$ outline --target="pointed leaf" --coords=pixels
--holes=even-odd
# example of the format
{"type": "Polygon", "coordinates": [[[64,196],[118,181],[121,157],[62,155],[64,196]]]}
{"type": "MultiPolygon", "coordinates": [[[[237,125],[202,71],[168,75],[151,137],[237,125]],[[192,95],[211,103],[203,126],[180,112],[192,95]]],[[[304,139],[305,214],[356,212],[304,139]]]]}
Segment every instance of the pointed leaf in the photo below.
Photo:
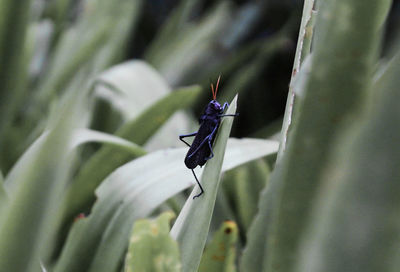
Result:
{"type": "MultiPolygon", "coordinates": [[[[181,249],[183,271],[197,271],[206,241],[209,229],[212,214],[214,207],[220,180],[222,165],[225,153],[225,149],[232,125],[233,118],[224,118],[218,131],[213,149],[215,156],[206,165],[202,176],[201,177],[201,182],[205,192],[202,196],[197,199],[192,198],[199,193],[199,188],[195,187],[181,211],[171,231],[171,235],[178,241],[181,249]]],[[[227,111],[227,114],[234,114],[236,111],[236,106],[237,96],[236,96],[227,111]]]]}

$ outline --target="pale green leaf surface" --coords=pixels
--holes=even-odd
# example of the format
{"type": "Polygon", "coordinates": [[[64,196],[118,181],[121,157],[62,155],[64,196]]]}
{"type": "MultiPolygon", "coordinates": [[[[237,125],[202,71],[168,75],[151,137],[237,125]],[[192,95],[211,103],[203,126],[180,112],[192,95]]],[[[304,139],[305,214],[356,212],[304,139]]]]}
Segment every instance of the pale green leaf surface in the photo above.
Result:
{"type": "MultiPolygon", "coordinates": [[[[197,271],[201,258],[208,234],[213,210],[214,208],[221,175],[222,165],[224,159],[226,144],[228,140],[233,120],[233,118],[225,118],[222,122],[217,134],[215,144],[213,148],[214,156],[211,163],[207,163],[205,167],[204,172],[200,179],[205,192],[199,199],[193,199],[194,196],[199,194],[199,188],[195,187],[189,197],[181,211],[171,231],[171,235],[179,242],[181,253],[183,271],[197,271]]],[[[228,109],[226,114],[234,114],[236,111],[237,95],[233,100],[228,109]]]]}
{"type": "Polygon", "coordinates": [[[240,222],[239,226],[243,232],[247,232],[248,229],[252,221],[258,210],[258,205],[259,195],[262,190],[267,184],[267,180],[270,174],[270,170],[268,164],[263,160],[257,160],[244,165],[237,169],[238,171],[234,177],[233,181],[235,192],[234,196],[236,196],[234,200],[237,213],[240,222]]]}
{"type": "MultiPolygon", "coordinates": [[[[81,145],[86,143],[93,142],[108,144],[113,146],[130,152],[137,155],[144,155],[145,151],[141,148],[133,143],[113,135],[87,129],[76,129],[72,131],[71,140],[68,144],[68,152],[72,152],[76,148],[81,145]]],[[[49,135],[49,131],[46,131],[34,142],[18,161],[7,176],[4,185],[8,193],[12,194],[18,186],[16,180],[21,180],[19,177],[36,159],[44,144],[49,135]]]]}
{"type": "MultiPolygon", "coordinates": [[[[141,157],[115,170],[101,185],[96,191],[98,199],[92,210],[91,214],[85,222],[85,227],[79,230],[71,233],[56,271],[70,271],[67,269],[74,269],[74,271],[87,271],[94,254],[96,254],[96,259],[93,263],[92,270],[103,271],[110,271],[118,265],[118,261],[122,258],[132,226],[134,220],[147,216],[159,205],[182,190],[196,184],[193,175],[185,166],[183,161],[188,148],[160,150],[141,157]]],[[[278,143],[274,141],[251,139],[229,139],[223,170],[223,172],[251,160],[276,152],[278,148],[278,143]]],[[[201,177],[201,168],[197,172],[201,177]]],[[[200,197],[199,201],[203,201],[200,197]]]]}
{"type": "MultiPolygon", "coordinates": [[[[120,24],[128,18],[131,22],[137,17],[136,14],[140,11],[141,1],[137,0],[132,1],[116,0],[113,5],[100,1],[88,3],[85,11],[73,27],[62,33],[62,37],[58,43],[46,73],[41,83],[38,88],[37,100],[42,103],[48,102],[53,95],[62,91],[74,76],[77,70],[83,67],[98,56],[103,47],[111,37],[116,38],[112,33],[119,32],[126,33],[130,30],[129,25],[120,24]],[[71,59],[71,52],[74,52],[74,57],[71,59]]],[[[113,48],[119,50],[121,48],[113,48]]]]}
{"type": "Polygon", "coordinates": [[[1,225],[2,213],[3,210],[5,206],[6,204],[7,206],[8,196],[4,186],[4,178],[2,173],[0,170],[0,223],[1,225]]]}
{"type": "Polygon", "coordinates": [[[38,150],[34,153],[35,158],[18,173],[15,190],[3,215],[3,219],[0,226],[0,271],[39,271],[39,256],[46,254],[51,245],[47,244],[47,234],[53,232],[55,225],[53,219],[60,205],[59,200],[66,185],[70,169],[72,156],[68,151],[73,125],[79,117],[83,106],[85,93],[71,92],[67,100],[60,103],[59,110],[56,114],[59,120],[49,133],[38,150]],[[72,108],[73,114],[69,114],[72,108]]]}
{"type": "Polygon", "coordinates": [[[312,12],[315,0],[305,0],[303,6],[303,11],[299,33],[296,47],[296,51],[292,71],[292,75],[289,86],[289,92],[287,98],[283,123],[281,134],[281,142],[278,154],[278,161],[282,155],[286,147],[287,137],[291,126],[293,115],[293,109],[296,102],[295,95],[293,87],[294,83],[294,78],[299,71],[302,63],[309,51],[305,51],[305,45],[311,44],[313,28],[310,36],[307,32],[307,26],[312,18],[314,20],[312,12]]]}
{"type": "Polygon", "coordinates": [[[175,216],[172,212],[165,212],[153,220],[145,219],[137,220],[134,225],[132,234],[129,242],[129,246],[125,262],[125,272],[143,271],[166,272],[176,272],[181,271],[181,267],[179,255],[179,248],[177,242],[170,237],[169,232],[170,230],[169,223],[175,216]]]}
{"type": "MultiPolygon", "coordinates": [[[[0,138],[3,140],[11,120],[15,117],[14,115],[17,109],[18,103],[23,93],[24,83],[25,85],[27,67],[25,51],[25,46],[26,34],[28,26],[31,0],[22,0],[17,2],[12,0],[2,0],[0,4],[0,79],[0,138]]],[[[0,155],[2,155],[4,142],[0,141],[0,155]]],[[[0,157],[0,163],[7,158],[0,157]]]]}
{"type": "MultiPolygon", "coordinates": [[[[100,107],[97,114],[94,115],[94,123],[102,125],[108,122],[104,119],[111,119],[109,122],[118,127],[121,121],[123,122],[134,119],[136,117],[158,100],[171,93],[172,90],[164,79],[157,71],[144,61],[132,60],[112,67],[104,72],[98,77],[96,86],[94,92],[100,101],[110,105],[118,113],[110,113],[118,115],[115,118],[111,117],[109,112],[103,114],[104,110],[100,107]],[[115,122],[116,119],[124,119],[119,122],[115,122]]],[[[171,146],[174,142],[170,139],[175,139],[176,131],[188,129],[191,122],[187,116],[181,112],[177,112],[156,132],[146,144],[146,149],[154,150],[171,146]]],[[[111,129],[106,126],[105,130],[111,129]]]]}
{"type": "MultiPolygon", "coordinates": [[[[89,206],[94,201],[94,192],[97,186],[114,170],[118,167],[142,154],[132,154],[129,152],[116,152],[112,147],[104,146],[91,157],[82,167],[76,178],[68,189],[65,207],[67,208],[66,218],[70,219],[73,216],[89,206]]],[[[178,110],[187,107],[193,103],[201,91],[200,87],[196,86],[192,86],[179,89],[165,96],[149,107],[137,117],[124,124],[116,133],[116,135],[140,145],[146,142],[170,117],[174,113],[178,110]]]]}
{"type": "MultiPolygon", "coordinates": [[[[321,176],[326,167],[335,142],[343,127],[352,126],[358,119],[359,110],[368,94],[375,62],[381,37],[379,11],[384,2],[371,0],[338,0],[336,1],[320,1],[320,6],[316,20],[316,33],[320,34],[315,41],[310,73],[306,84],[304,98],[295,107],[296,114],[292,117],[293,129],[289,135],[286,150],[278,164],[283,165],[274,169],[281,172],[273,175],[270,183],[278,183],[279,188],[277,201],[274,205],[271,231],[268,235],[269,239],[267,257],[263,257],[269,272],[291,272],[297,255],[300,238],[305,230],[316,193],[322,181],[321,176]]],[[[260,225],[266,223],[259,221],[260,225]]]]}
{"type": "MultiPolygon", "coordinates": [[[[166,151],[160,152],[162,156],[159,163],[155,161],[146,162],[146,167],[150,167],[152,170],[135,179],[130,181],[129,189],[117,183],[107,183],[113,187],[107,189],[107,185],[101,188],[109,196],[121,198],[121,194],[126,201],[118,214],[113,217],[112,221],[107,228],[105,238],[104,236],[92,265],[90,271],[107,271],[112,269],[109,265],[113,263],[110,259],[114,259],[115,255],[122,254],[124,248],[120,246],[126,244],[126,237],[128,230],[129,224],[136,219],[146,216],[160,204],[174,195],[178,192],[190,186],[195,183],[194,177],[185,167],[182,161],[188,149],[185,148],[176,150],[174,156],[165,156],[166,151]],[[154,165],[163,165],[155,169],[154,165]],[[118,193],[114,191],[118,188],[118,193]],[[127,189],[132,191],[127,193],[127,189]],[[114,255],[113,258],[109,255],[114,255]]],[[[238,140],[236,148],[232,148],[232,152],[227,151],[227,163],[231,157],[231,162],[226,164],[225,169],[229,169],[251,158],[246,158],[243,154],[251,154],[248,150],[260,148],[262,147],[254,141],[252,146],[248,143],[249,149],[245,149],[239,142],[247,140],[238,140]],[[237,160],[238,155],[241,159],[237,160]]],[[[127,168],[128,172],[119,171],[120,176],[118,181],[126,183],[127,178],[138,172],[127,168]]],[[[274,142],[274,151],[277,151],[277,146],[274,142]]],[[[254,152],[251,156],[258,156],[254,152]]]]}
{"type": "Polygon", "coordinates": [[[366,272],[389,271],[398,260],[400,229],[400,182],[400,173],[399,169],[400,151],[397,144],[400,137],[400,108],[398,104],[400,100],[400,51],[391,61],[380,79],[373,87],[375,93],[370,111],[364,117],[357,127],[350,130],[338,141],[338,147],[330,167],[324,176],[325,183],[321,189],[315,207],[310,226],[302,242],[301,255],[297,271],[308,272],[324,272],[342,271],[351,272],[362,271],[366,272]]]}
{"type": "Polygon", "coordinates": [[[214,235],[213,239],[207,246],[201,260],[198,272],[232,272],[236,271],[235,263],[236,251],[236,244],[238,237],[238,229],[236,224],[232,221],[225,221],[220,228],[214,235]]]}
{"type": "Polygon", "coordinates": [[[117,65],[110,68],[99,75],[96,81],[94,92],[95,95],[105,100],[106,100],[122,113],[125,119],[128,120],[134,118],[145,109],[164,96],[170,93],[171,89],[167,83],[158,72],[144,61],[136,60],[132,60],[117,65]]]}

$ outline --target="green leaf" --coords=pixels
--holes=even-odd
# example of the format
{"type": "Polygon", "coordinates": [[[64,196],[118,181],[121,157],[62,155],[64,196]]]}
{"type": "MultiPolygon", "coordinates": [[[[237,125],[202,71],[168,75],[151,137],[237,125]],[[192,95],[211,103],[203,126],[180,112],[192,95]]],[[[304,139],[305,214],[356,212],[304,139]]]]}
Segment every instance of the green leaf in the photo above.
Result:
{"type": "MultiPolygon", "coordinates": [[[[47,104],[54,95],[61,92],[75,76],[76,72],[92,62],[101,63],[100,71],[110,65],[109,55],[115,55],[119,52],[107,52],[107,56],[101,55],[103,49],[110,45],[116,37],[115,33],[123,33],[126,35],[130,29],[130,25],[136,18],[141,6],[141,0],[128,1],[120,0],[117,0],[111,5],[105,1],[97,1],[90,4],[90,8],[86,7],[85,11],[74,26],[63,32],[55,50],[54,55],[51,59],[49,66],[38,88],[36,99],[42,106],[47,104]],[[74,57],[71,59],[71,52],[74,52],[74,57]],[[124,23],[127,19],[129,24],[124,23]]],[[[121,46],[116,46],[107,49],[117,50],[121,50],[121,46]]]]}
{"type": "MultiPolygon", "coordinates": [[[[94,201],[94,192],[96,187],[114,170],[118,167],[142,154],[137,154],[133,155],[129,152],[116,152],[112,147],[104,146],[91,157],[82,167],[76,178],[68,189],[67,196],[64,207],[67,207],[66,218],[70,219],[84,210],[94,201]]],[[[155,103],[136,118],[124,124],[116,133],[116,135],[140,145],[147,141],[168,119],[174,113],[178,110],[187,107],[193,103],[201,90],[200,87],[194,86],[180,89],[166,96],[155,103]]]]}
{"type": "Polygon", "coordinates": [[[136,221],[133,228],[133,232],[130,239],[129,248],[126,256],[125,265],[125,272],[141,271],[168,272],[182,271],[179,256],[179,250],[177,242],[170,237],[169,232],[169,222],[175,217],[173,213],[169,212],[165,212],[158,217],[157,219],[153,220],[144,219],[136,221]]]}
{"type": "Polygon", "coordinates": [[[297,100],[294,93],[295,79],[297,77],[297,73],[302,70],[301,67],[303,62],[306,57],[310,52],[308,47],[311,43],[314,30],[312,28],[315,20],[315,16],[313,13],[313,7],[315,4],[315,0],[304,0],[303,11],[299,33],[297,43],[295,56],[292,70],[292,74],[290,82],[285,111],[281,135],[281,142],[278,154],[278,161],[281,157],[286,147],[286,143],[288,134],[291,128],[292,120],[294,116],[293,110],[297,100]]]}
{"type": "Polygon", "coordinates": [[[207,246],[205,252],[202,257],[198,271],[203,272],[231,272],[236,271],[235,266],[236,248],[236,244],[238,237],[238,232],[237,225],[232,221],[225,221],[219,230],[215,233],[212,241],[207,246]]]}
{"type": "MultiPolygon", "coordinates": [[[[380,1],[368,0],[338,0],[336,1],[321,1],[316,21],[316,33],[318,37],[313,45],[314,50],[311,64],[311,68],[305,88],[304,96],[295,107],[297,112],[293,119],[293,130],[289,134],[286,151],[275,169],[276,173],[272,175],[271,183],[278,183],[277,200],[273,205],[272,231],[269,236],[267,257],[263,256],[269,272],[283,272],[292,271],[300,240],[308,222],[313,202],[322,181],[321,177],[329,160],[336,138],[342,131],[343,127],[353,125],[357,118],[358,111],[363,101],[368,95],[381,35],[381,25],[379,11],[384,3],[380,1]]],[[[269,208],[263,207],[259,212],[264,212],[269,208]]],[[[267,223],[259,220],[258,224],[264,225],[267,223]]]]}
{"type": "Polygon", "coordinates": [[[234,170],[236,172],[233,178],[232,183],[234,187],[233,201],[235,205],[240,222],[239,226],[246,232],[250,226],[251,223],[258,210],[258,205],[259,195],[262,190],[267,184],[267,180],[270,174],[270,170],[268,164],[263,160],[256,160],[258,161],[251,162],[234,170]]]}
{"type": "Polygon", "coordinates": [[[6,191],[4,187],[4,180],[2,172],[0,170],[0,224],[3,217],[2,214],[2,212],[8,203],[7,204],[8,198],[8,196],[6,191]]]}
{"type": "MultiPolygon", "coordinates": [[[[100,75],[96,81],[95,90],[94,90],[97,100],[96,108],[94,114],[93,126],[97,129],[114,133],[124,122],[132,120],[157,101],[171,92],[171,89],[163,77],[153,68],[145,62],[137,60],[128,61],[112,67],[100,75]]],[[[146,143],[146,149],[150,145],[153,150],[168,147],[175,144],[176,135],[176,131],[183,129],[189,129],[190,119],[182,112],[176,112],[146,143]]]]}
{"type": "Polygon", "coordinates": [[[318,197],[310,226],[302,244],[299,271],[310,272],[324,271],[328,272],[339,271],[353,272],[358,271],[370,272],[379,271],[390,271],[398,261],[400,229],[400,182],[400,174],[398,164],[400,160],[400,150],[397,146],[400,138],[400,108],[397,103],[400,99],[400,52],[391,61],[384,73],[374,86],[374,94],[370,111],[365,115],[360,124],[342,137],[338,143],[338,148],[332,161],[332,166],[326,174],[325,183],[318,197]]]}
{"type": "Polygon", "coordinates": [[[165,80],[157,71],[144,61],[136,60],[132,60],[116,65],[101,73],[96,80],[94,92],[96,96],[105,100],[121,113],[125,121],[130,120],[138,116],[141,112],[166,95],[171,93],[171,89],[165,80]]]}
{"type": "MultiPolygon", "coordinates": [[[[84,226],[79,226],[73,226],[55,271],[90,271],[89,268],[97,272],[103,271],[107,272],[115,270],[123,256],[132,227],[133,222],[137,219],[147,216],[158,206],[179,192],[196,184],[193,175],[184,165],[183,160],[187,152],[186,148],[160,150],[141,157],[128,163],[114,171],[96,190],[97,200],[88,218],[78,221],[83,221],[84,226]]],[[[278,143],[273,141],[250,139],[229,139],[225,161],[222,169],[225,171],[249,161],[278,151],[278,143]]]]}
{"type": "MultiPolygon", "coordinates": [[[[202,196],[197,199],[192,198],[199,193],[199,188],[195,187],[180,213],[171,231],[171,235],[178,241],[181,249],[183,271],[197,271],[208,234],[211,218],[214,207],[220,180],[222,165],[225,153],[225,149],[232,125],[233,118],[224,118],[218,132],[213,150],[215,155],[210,163],[206,164],[203,175],[201,177],[201,182],[205,192],[202,196]]],[[[237,96],[236,96],[227,111],[227,114],[234,114],[236,111],[236,106],[237,96]]]]}
{"type": "MultiPolygon", "coordinates": [[[[144,155],[146,152],[140,147],[131,142],[113,135],[87,129],[74,129],[71,134],[71,140],[68,146],[68,152],[71,153],[76,148],[83,144],[91,142],[103,143],[115,148],[121,149],[129,152],[133,155],[138,156],[144,155]]],[[[23,182],[19,177],[20,173],[23,173],[26,166],[32,164],[36,159],[50,133],[49,131],[45,131],[27,150],[16,163],[7,176],[4,185],[7,192],[13,194],[18,186],[18,182],[23,182]]]]}
{"type": "Polygon", "coordinates": [[[5,138],[15,116],[18,106],[23,94],[26,82],[28,66],[27,59],[26,40],[30,9],[32,0],[22,0],[17,2],[12,0],[1,0],[0,3],[0,90],[0,137],[2,140],[0,143],[0,166],[4,169],[9,167],[9,158],[4,154],[9,154],[7,149],[8,147],[5,138]]]}
{"type": "Polygon", "coordinates": [[[59,200],[63,195],[70,169],[72,156],[68,151],[73,125],[80,116],[82,108],[84,92],[79,93],[71,92],[66,103],[60,103],[57,115],[58,122],[51,130],[39,149],[35,154],[35,158],[21,167],[17,176],[15,192],[10,197],[9,204],[3,215],[0,227],[0,271],[39,271],[39,258],[51,247],[48,243],[47,234],[54,232],[54,218],[60,206],[59,200]]]}

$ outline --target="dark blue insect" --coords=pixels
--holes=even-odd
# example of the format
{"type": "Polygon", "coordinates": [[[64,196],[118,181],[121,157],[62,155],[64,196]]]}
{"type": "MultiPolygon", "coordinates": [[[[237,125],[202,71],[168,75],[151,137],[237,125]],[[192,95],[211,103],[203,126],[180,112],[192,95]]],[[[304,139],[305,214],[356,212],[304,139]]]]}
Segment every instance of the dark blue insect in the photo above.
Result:
{"type": "Polygon", "coordinates": [[[214,87],[211,83],[212,94],[213,92],[213,98],[206,107],[203,113],[199,119],[200,126],[198,131],[190,134],[178,136],[180,140],[190,147],[184,161],[187,168],[191,169],[196,181],[200,188],[200,193],[194,196],[193,199],[202,195],[204,191],[198,179],[197,178],[193,169],[199,165],[201,167],[210,159],[214,156],[212,148],[213,143],[222,118],[226,116],[236,116],[239,114],[224,114],[225,109],[230,105],[226,102],[221,106],[219,102],[216,101],[216,96],[220,79],[219,77],[214,92],[214,87]],[[191,145],[182,139],[186,137],[192,137],[195,136],[195,137],[191,145]]]}

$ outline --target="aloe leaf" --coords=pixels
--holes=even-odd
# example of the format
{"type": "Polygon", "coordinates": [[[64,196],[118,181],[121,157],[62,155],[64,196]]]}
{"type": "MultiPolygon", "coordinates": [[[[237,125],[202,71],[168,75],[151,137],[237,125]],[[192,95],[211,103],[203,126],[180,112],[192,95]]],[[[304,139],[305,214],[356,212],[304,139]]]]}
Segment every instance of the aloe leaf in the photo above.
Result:
{"type": "MultiPolygon", "coordinates": [[[[94,114],[93,126],[103,131],[114,132],[126,121],[132,120],[154,103],[168,94],[171,93],[171,89],[163,77],[153,68],[145,62],[137,60],[128,61],[112,67],[100,75],[96,81],[94,93],[98,99],[96,104],[96,108],[94,114]]],[[[176,131],[188,129],[192,121],[182,112],[176,112],[146,143],[147,150],[154,150],[168,147],[175,144],[176,135],[176,131]]]]}
{"type": "Polygon", "coordinates": [[[303,11],[297,44],[293,67],[292,70],[292,76],[290,81],[283,123],[281,135],[281,142],[278,154],[278,161],[285,151],[287,138],[290,128],[292,121],[294,104],[297,103],[293,87],[296,74],[300,71],[301,65],[306,56],[309,52],[307,46],[311,44],[313,33],[312,25],[315,20],[315,16],[313,13],[313,7],[315,3],[315,0],[304,0],[303,11]]]}
{"type": "Polygon", "coordinates": [[[280,189],[273,217],[272,230],[270,234],[268,256],[266,260],[267,271],[292,271],[300,239],[305,229],[317,190],[322,181],[321,176],[326,166],[337,136],[343,126],[348,125],[353,121],[362,102],[368,94],[373,70],[373,64],[376,58],[380,37],[379,11],[383,2],[354,0],[350,1],[322,2],[318,14],[316,24],[320,33],[315,45],[309,77],[305,87],[306,91],[303,99],[299,105],[298,113],[293,121],[294,128],[285,153],[282,158],[281,167],[276,168],[277,173],[273,175],[271,182],[279,183],[280,189]]]}
{"type": "Polygon", "coordinates": [[[236,170],[233,182],[235,193],[234,192],[235,199],[233,200],[237,209],[238,218],[240,222],[239,226],[246,232],[250,226],[252,221],[258,210],[258,205],[259,195],[262,190],[267,184],[267,180],[270,174],[270,170],[268,164],[263,160],[257,160],[242,166],[236,170]]]}
{"type": "Polygon", "coordinates": [[[400,96],[400,52],[390,62],[384,73],[373,87],[375,92],[371,106],[371,111],[365,115],[360,125],[342,137],[338,143],[338,150],[332,160],[332,166],[326,174],[326,182],[319,195],[314,211],[310,226],[303,240],[299,269],[297,271],[311,272],[322,271],[363,271],[367,272],[380,271],[389,271],[397,261],[398,253],[400,222],[399,218],[400,208],[400,175],[398,164],[400,157],[400,149],[396,148],[400,134],[400,110],[398,103],[400,96]]]}
{"type": "Polygon", "coordinates": [[[4,187],[4,178],[2,173],[0,170],[0,223],[1,225],[2,216],[2,212],[7,204],[8,198],[7,192],[6,191],[4,187]]]}
{"type": "MultiPolygon", "coordinates": [[[[74,181],[68,189],[65,207],[67,207],[66,218],[73,218],[75,214],[79,214],[83,210],[87,208],[89,204],[93,202],[95,189],[113,170],[132,159],[136,158],[139,154],[133,155],[129,152],[117,152],[111,147],[104,146],[91,157],[83,166],[74,181]]],[[[166,96],[155,103],[136,118],[124,124],[116,133],[116,135],[123,138],[141,145],[153,135],[159,127],[163,125],[173,113],[180,109],[187,107],[193,103],[201,90],[200,87],[195,86],[180,89],[166,96]]]]}
{"type": "Polygon", "coordinates": [[[157,71],[144,61],[132,60],[113,66],[100,74],[97,78],[94,90],[95,96],[101,98],[106,101],[119,111],[122,115],[124,120],[129,120],[135,118],[144,110],[158,100],[172,91],[166,81],[157,71]]]}
{"type": "MultiPolygon", "coordinates": [[[[114,33],[122,32],[127,33],[130,27],[120,23],[128,18],[130,20],[134,20],[141,7],[141,0],[129,1],[120,0],[114,1],[114,5],[110,5],[104,1],[98,1],[91,3],[91,8],[86,9],[83,15],[73,27],[67,31],[65,31],[57,44],[56,50],[45,75],[42,81],[39,85],[36,100],[40,103],[46,104],[54,95],[61,92],[73,78],[76,71],[83,67],[97,57],[97,62],[103,58],[99,55],[104,47],[108,45],[108,40],[115,37],[114,33]],[[72,51],[76,53],[73,58],[69,57],[72,51]]],[[[105,61],[105,65],[109,65],[109,61],[105,61]]],[[[121,48],[112,48],[114,49],[121,50],[121,48]]]]}
{"type": "Polygon", "coordinates": [[[175,85],[181,81],[184,76],[190,73],[199,73],[203,72],[197,68],[208,63],[204,57],[209,55],[209,50],[213,50],[213,44],[221,32],[228,26],[230,21],[231,8],[225,0],[217,4],[202,20],[195,24],[188,24],[179,31],[175,31],[173,36],[168,36],[168,40],[162,43],[162,49],[158,43],[164,41],[164,37],[155,44],[145,55],[145,59],[155,67],[167,80],[171,85],[175,85]]]}
{"type": "Polygon", "coordinates": [[[26,82],[26,76],[28,68],[26,61],[26,35],[28,26],[30,7],[33,1],[27,0],[17,1],[9,0],[1,0],[0,3],[0,91],[0,137],[2,140],[0,144],[0,164],[4,170],[9,167],[8,158],[3,155],[7,153],[7,142],[5,138],[16,113],[18,104],[20,102],[26,82]]]}
{"type": "Polygon", "coordinates": [[[235,266],[236,249],[236,245],[238,238],[238,229],[236,224],[232,221],[225,221],[220,228],[214,235],[213,239],[207,246],[205,251],[202,257],[199,268],[198,272],[231,272],[236,271],[235,266]]]}
{"type": "MultiPolygon", "coordinates": [[[[129,152],[133,155],[139,156],[146,154],[145,150],[131,142],[113,135],[87,129],[74,129],[71,134],[71,140],[68,146],[68,152],[71,153],[76,147],[89,142],[95,142],[107,144],[115,148],[122,149],[129,152]]],[[[37,158],[38,154],[42,149],[44,144],[49,136],[50,132],[49,131],[45,131],[28,149],[17,162],[8,174],[4,183],[5,188],[8,193],[13,194],[18,186],[18,181],[21,181],[19,175],[24,172],[26,167],[33,163],[37,158]]]]}
{"type": "MultiPolygon", "coordinates": [[[[215,155],[210,163],[206,164],[204,171],[201,177],[201,182],[205,192],[198,200],[192,198],[199,193],[199,188],[195,187],[181,211],[171,231],[171,235],[179,242],[182,258],[182,263],[183,271],[197,271],[206,241],[209,229],[212,214],[214,207],[220,180],[220,176],[224,157],[226,144],[228,139],[233,120],[233,118],[229,118],[223,120],[217,134],[215,144],[213,150],[215,155]]],[[[236,96],[227,111],[227,114],[234,114],[236,111],[236,106],[237,96],[236,96]]]]}
{"type": "Polygon", "coordinates": [[[179,256],[179,248],[177,242],[170,237],[169,233],[170,229],[169,222],[175,217],[173,213],[169,212],[165,212],[159,216],[154,220],[142,219],[135,222],[130,240],[129,247],[126,257],[125,264],[125,272],[141,271],[168,272],[176,272],[181,271],[181,266],[179,256]]]}
{"type": "Polygon", "coordinates": [[[4,212],[0,227],[0,271],[39,271],[39,258],[52,246],[48,244],[47,234],[54,231],[53,217],[59,208],[59,200],[62,196],[70,169],[72,157],[68,150],[73,125],[79,117],[83,107],[82,100],[83,92],[79,94],[72,92],[65,104],[61,102],[61,109],[56,113],[59,121],[50,131],[48,136],[44,141],[40,149],[35,155],[35,159],[23,167],[18,175],[17,187],[14,194],[10,198],[8,206],[4,212]]]}
{"type": "MultiPolygon", "coordinates": [[[[261,192],[258,207],[258,212],[250,227],[247,231],[247,243],[242,256],[240,266],[242,270],[251,271],[259,271],[264,266],[264,262],[267,262],[267,241],[269,237],[269,231],[271,230],[272,214],[277,201],[279,189],[279,183],[271,181],[261,192]]],[[[300,98],[304,98],[305,88],[305,84],[307,81],[311,67],[312,56],[310,54],[305,60],[299,71],[293,80],[292,92],[300,98]]],[[[278,180],[278,177],[272,178],[280,169],[275,169],[270,178],[270,180],[278,180]]],[[[279,160],[279,152],[283,152],[280,146],[277,160],[279,160]]],[[[279,161],[276,166],[280,167],[279,161]]],[[[285,140],[281,138],[281,143],[285,140]]],[[[282,134],[281,137],[285,137],[282,134]]]]}
{"type": "MultiPolygon", "coordinates": [[[[141,157],[118,168],[97,188],[96,193],[98,198],[89,217],[78,222],[83,221],[84,226],[73,226],[55,271],[88,271],[90,266],[93,271],[114,271],[123,257],[132,227],[133,222],[137,219],[147,216],[159,205],[179,192],[196,184],[192,174],[184,165],[183,160],[187,151],[186,148],[160,150],[141,157]]],[[[273,141],[250,139],[229,139],[223,170],[223,172],[251,160],[276,152],[278,148],[278,143],[273,141]]]]}

